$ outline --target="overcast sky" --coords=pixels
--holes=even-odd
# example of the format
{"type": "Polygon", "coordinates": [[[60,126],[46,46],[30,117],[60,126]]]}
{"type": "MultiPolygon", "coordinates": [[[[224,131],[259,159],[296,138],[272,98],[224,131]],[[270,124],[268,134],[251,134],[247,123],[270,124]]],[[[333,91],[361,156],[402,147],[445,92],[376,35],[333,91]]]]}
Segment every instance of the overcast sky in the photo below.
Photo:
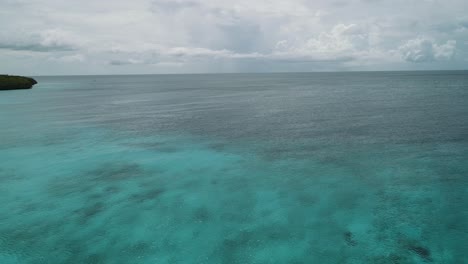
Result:
{"type": "Polygon", "coordinates": [[[316,0],[111,0],[0,0],[0,73],[34,75],[152,73],[249,72],[296,71],[404,70],[455,69],[468,69],[468,0],[339,0],[334,1],[316,0]]]}

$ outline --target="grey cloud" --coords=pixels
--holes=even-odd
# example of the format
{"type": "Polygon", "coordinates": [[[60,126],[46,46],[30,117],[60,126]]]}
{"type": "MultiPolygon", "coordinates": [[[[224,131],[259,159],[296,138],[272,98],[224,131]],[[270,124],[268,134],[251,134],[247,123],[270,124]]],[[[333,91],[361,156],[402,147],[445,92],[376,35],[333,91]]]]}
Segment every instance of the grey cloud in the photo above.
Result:
{"type": "Polygon", "coordinates": [[[411,40],[399,48],[403,57],[406,61],[415,62],[426,62],[434,60],[433,47],[431,42],[428,40],[417,39],[419,40],[411,40]]]}
{"type": "Polygon", "coordinates": [[[468,29],[468,18],[462,18],[464,19],[460,19],[457,21],[447,21],[439,23],[434,24],[433,23],[432,28],[442,33],[451,33],[454,31],[461,29],[468,29]]]}
{"type": "Polygon", "coordinates": [[[295,63],[341,63],[348,62],[356,60],[356,57],[352,56],[339,56],[331,58],[326,58],[306,57],[301,57],[281,58],[276,58],[274,56],[269,58],[272,61],[278,62],[295,63]]]}
{"type": "Polygon", "coordinates": [[[321,63],[343,63],[357,60],[356,56],[343,54],[335,54],[331,53],[325,55],[320,53],[302,54],[297,54],[289,52],[257,53],[258,52],[248,53],[241,53],[225,49],[217,50],[202,48],[178,47],[173,48],[154,50],[128,52],[117,54],[116,58],[109,61],[109,64],[117,66],[143,64],[147,65],[175,63],[214,62],[230,61],[235,62],[252,62],[254,61],[268,63],[321,63]]]}
{"type": "Polygon", "coordinates": [[[438,60],[446,60],[451,59],[454,55],[456,47],[456,41],[452,40],[448,40],[446,43],[439,45],[431,40],[422,38],[416,38],[408,41],[404,44],[399,47],[401,53],[404,60],[411,62],[421,63],[422,62],[432,62],[438,60]]]}
{"type": "Polygon", "coordinates": [[[456,23],[452,22],[447,22],[449,23],[441,23],[433,25],[432,26],[435,30],[443,33],[444,32],[451,32],[457,29],[460,26],[456,23]]]}
{"type": "Polygon", "coordinates": [[[113,60],[108,62],[110,63],[108,64],[116,66],[125,65],[131,64],[130,62],[121,60],[113,60]]]}
{"type": "Polygon", "coordinates": [[[179,11],[184,9],[191,8],[202,7],[200,6],[202,5],[197,2],[191,1],[186,1],[166,0],[153,0],[151,3],[151,10],[155,12],[171,12],[171,13],[179,11]]]}
{"type": "Polygon", "coordinates": [[[66,51],[72,51],[76,49],[75,47],[68,45],[63,45],[56,44],[50,45],[46,45],[39,43],[32,43],[28,44],[16,43],[18,44],[12,43],[0,43],[0,49],[4,49],[18,51],[23,51],[44,52],[54,52],[59,51],[57,52],[66,51]]]}
{"type": "Polygon", "coordinates": [[[465,19],[459,22],[459,25],[464,28],[467,28],[468,30],[468,18],[465,19]]]}
{"type": "Polygon", "coordinates": [[[86,58],[84,55],[80,54],[70,54],[72,55],[68,55],[56,57],[49,58],[52,60],[64,62],[83,62],[87,59],[86,58]]]}
{"type": "Polygon", "coordinates": [[[227,50],[213,50],[204,48],[174,47],[175,48],[160,49],[137,50],[124,52],[117,52],[112,55],[116,58],[109,61],[108,63],[115,66],[145,64],[145,65],[167,63],[177,63],[192,62],[202,60],[231,59],[238,57],[240,58],[248,55],[245,54],[237,54],[227,50]]]}
{"type": "Polygon", "coordinates": [[[19,51],[46,52],[60,52],[73,51],[78,49],[77,43],[81,41],[78,38],[66,31],[55,29],[48,29],[37,32],[31,33],[16,34],[12,30],[8,31],[0,32],[0,49],[19,51]]]}

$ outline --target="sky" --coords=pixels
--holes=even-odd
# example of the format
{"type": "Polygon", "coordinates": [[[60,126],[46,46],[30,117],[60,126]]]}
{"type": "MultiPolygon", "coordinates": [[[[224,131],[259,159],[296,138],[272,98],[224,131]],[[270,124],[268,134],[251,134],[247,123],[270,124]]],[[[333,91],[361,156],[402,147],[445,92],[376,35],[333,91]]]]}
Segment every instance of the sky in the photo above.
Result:
{"type": "Polygon", "coordinates": [[[370,70],[439,70],[468,69],[468,0],[293,0],[131,0],[0,0],[0,74],[41,75],[122,74],[265,72],[365,71],[370,70]]]}

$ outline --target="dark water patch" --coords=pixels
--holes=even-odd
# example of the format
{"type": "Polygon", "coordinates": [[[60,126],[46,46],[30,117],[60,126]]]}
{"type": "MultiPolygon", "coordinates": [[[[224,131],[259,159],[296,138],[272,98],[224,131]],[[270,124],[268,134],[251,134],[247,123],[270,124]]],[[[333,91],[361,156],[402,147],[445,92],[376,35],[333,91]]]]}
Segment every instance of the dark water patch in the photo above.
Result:
{"type": "Polygon", "coordinates": [[[20,206],[20,210],[19,213],[22,214],[28,214],[36,212],[44,209],[44,206],[39,203],[30,202],[26,202],[20,206]]]}
{"type": "MultiPolygon", "coordinates": [[[[223,263],[253,263],[251,257],[253,257],[253,253],[262,248],[268,247],[268,245],[283,244],[293,243],[293,241],[300,241],[296,239],[302,239],[298,232],[291,232],[292,230],[286,226],[276,225],[272,225],[270,226],[262,226],[254,229],[244,230],[228,234],[227,234],[219,247],[219,249],[223,263]]],[[[298,260],[298,259],[291,256],[290,262],[293,259],[298,260]]],[[[269,263],[266,260],[265,263],[269,263]]]]}
{"type": "Polygon", "coordinates": [[[250,186],[251,180],[250,180],[243,176],[238,176],[240,177],[232,177],[226,178],[224,179],[225,187],[227,190],[228,191],[233,191],[235,192],[241,190],[248,190],[250,186]]]}
{"type": "Polygon", "coordinates": [[[112,219],[116,225],[123,226],[131,227],[136,225],[140,219],[142,207],[137,206],[136,204],[128,201],[128,199],[125,199],[113,205],[113,209],[115,209],[117,213],[116,217],[112,219]]]}
{"type": "Polygon", "coordinates": [[[140,203],[148,201],[152,201],[156,199],[165,192],[165,189],[160,187],[158,188],[151,189],[149,190],[145,190],[141,192],[134,194],[130,195],[130,199],[131,201],[136,203],[140,203]]]}
{"type": "Polygon", "coordinates": [[[223,264],[240,263],[250,263],[250,258],[247,253],[247,250],[254,247],[255,241],[250,232],[246,231],[242,231],[237,233],[228,235],[222,242],[218,249],[221,256],[221,260],[223,264]]]}
{"type": "Polygon", "coordinates": [[[206,222],[211,218],[211,214],[209,209],[205,207],[201,207],[196,209],[195,209],[193,214],[193,218],[195,221],[196,222],[206,222]]]}
{"type": "Polygon", "coordinates": [[[267,224],[262,226],[261,226],[241,232],[240,235],[241,242],[244,242],[244,240],[247,240],[253,244],[257,245],[261,245],[266,242],[270,243],[275,242],[287,243],[293,240],[299,240],[304,238],[304,230],[297,229],[293,229],[286,225],[280,224],[267,224]]]}
{"type": "Polygon", "coordinates": [[[431,252],[428,248],[420,245],[416,245],[412,244],[410,246],[409,244],[407,249],[416,254],[421,258],[427,261],[432,261],[431,252]]]}
{"type": "Polygon", "coordinates": [[[105,255],[100,252],[96,252],[90,250],[91,246],[83,243],[82,240],[92,241],[94,237],[86,235],[86,236],[79,239],[72,237],[66,237],[62,240],[57,241],[57,244],[52,246],[56,248],[50,248],[49,250],[53,249],[58,250],[61,254],[66,256],[66,260],[61,260],[55,259],[53,263],[103,263],[102,261],[105,255]]]}
{"type": "Polygon", "coordinates": [[[24,179],[24,176],[21,175],[14,170],[12,169],[4,169],[0,168],[0,186],[4,185],[11,182],[18,181],[24,179]]]}
{"type": "Polygon", "coordinates": [[[296,198],[300,203],[303,206],[311,206],[316,204],[320,201],[320,197],[316,195],[308,193],[299,193],[296,198]]]}
{"type": "Polygon", "coordinates": [[[260,228],[255,230],[255,237],[259,237],[263,241],[272,241],[287,242],[294,239],[295,238],[302,237],[304,233],[298,233],[297,230],[291,230],[288,226],[272,225],[273,226],[268,226],[260,228]]]}
{"type": "Polygon", "coordinates": [[[257,152],[257,156],[258,155],[267,161],[275,161],[287,159],[296,159],[300,160],[309,159],[318,155],[323,146],[310,145],[306,144],[302,144],[298,146],[293,145],[293,146],[286,144],[290,142],[286,141],[287,142],[281,142],[279,146],[271,147],[266,147],[257,152]]]}
{"type": "Polygon", "coordinates": [[[459,173],[461,174],[451,174],[453,175],[448,174],[444,175],[440,175],[438,179],[439,182],[445,184],[453,184],[457,185],[461,183],[466,184],[468,183],[468,177],[465,175],[468,175],[468,172],[467,174],[463,174],[459,173]]]}
{"type": "Polygon", "coordinates": [[[346,162],[344,158],[340,156],[336,155],[331,155],[329,154],[325,156],[319,158],[320,162],[326,165],[341,166],[349,165],[348,163],[344,163],[346,162]]]}
{"type": "Polygon", "coordinates": [[[217,179],[213,179],[209,182],[213,185],[217,185],[219,182],[219,180],[217,179]]]}
{"type": "Polygon", "coordinates": [[[457,209],[453,209],[455,210],[446,213],[445,216],[445,225],[447,229],[447,230],[452,231],[460,232],[461,233],[465,232],[468,237],[468,232],[464,231],[464,229],[466,226],[466,217],[468,216],[468,212],[464,213],[467,215],[460,214],[457,209]]]}
{"type": "MultiPolygon", "coordinates": [[[[187,169],[185,172],[181,173],[178,172],[173,174],[170,176],[173,182],[173,185],[178,188],[190,190],[194,190],[206,184],[206,180],[207,176],[211,176],[211,171],[206,168],[202,167],[203,168],[195,168],[187,169]]],[[[200,165],[203,166],[203,164],[200,165]]]]}
{"type": "Polygon", "coordinates": [[[74,178],[82,176],[80,175],[73,177],[67,177],[61,178],[57,177],[49,182],[46,187],[47,193],[52,196],[63,199],[63,198],[68,197],[77,196],[81,195],[88,196],[92,194],[97,185],[91,181],[87,178],[74,178]]]}
{"type": "Polygon", "coordinates": [[[214,143],[208,144],[208,148],[217,152],[221,152],[224,153],[227,149],[227,144],[223,143],[221,143],[217,142],[219,143],[214,143]]]}
{"type": "Polygon", "coordinates": [[[94,193],[93,193],[88,196],[87,195],[87,200],[90,201],[100,201],[105,199],[106,195],[105,193],[100,192],[96,192],[94,193]]]}
{"type": "Polygon", "coordinates": [[[133,255],[133,256],[137,256],[140,257],[151,251],[152,247],[150,243],[144,241],[140,241],[130,245],[125,251],[127,251],[133,255]]]}
{"type": "MultiPolygon", "coordinates": [[[[96,264],[105,264],[107,260],[107,257],[103,254],[97,253],[93,253],[88,255],[83,258],[83,262],[81,263],[96,264]]],[[[71,261],[75,261],[77,260],[73,260],[71,261]]]]}
{"type": "Polygon", "coordinates": [[[132,148],[137,148],[146,150],[151,151],[165,153],[175,153],[179,151],[180,149],[175,146],[173,146],[163,142],[149,142],[147,143],[137,143],[125,144],[125,146],[132,148]]]}
{"type": "Polygon", "coordinates": [[[216,214],[218,215],[221,221],[230,222],[240,224],[249,224],[250,222],[254,222],[255,216],[255,199],[252,193],[248,192],[239,192],[238,195],[240,196],[235,196],[230,199],[226,199],[222,200],[223,204],[223,210],[216,214]],[[243,197],[243,199],[239,199],[235,197],[243,197]]]}
{"type": "Polygon", "coordinates": [[[254,219],[252,212],[252,211],[243,209],[245,210],[243,210],[230,212],[221,212],[220,217],[221,221],[228,222],[240,223],[240,224],[252,222],[254,219]]]}
{"type": "Polygon", "coordinates": [[[54,219],[38,219],[37,221],[26,223],[15,223],[4,229],[0,224],[0,252],[10,250],[14,252],[19,252],[23,254],[29,254],[33,255],[39,252],[46,252],[51,245],[50,242],[60,239],[65,226],[69,224],[68,219],[62,219],[58,220],[54,219]],[[43,242],[47,239],[47,243],[43,242]]]}
{"type": "Polygon", "coordinates": [[[356,240],[355,241],[354,236],[352,232],[350,231],[346,231],[343,235],[343,237],[347,245],[355,247],[353,246],[356,246],[358,244],[356,240]]]}
{"type": "Polygon", "coordinates": [[[223,241],[222,243],[224,247],[233,248],[240,248],[256,242],[252,234],[252,232],[248,231],[241,231],[236,233],[228,235],[223,241]]]}
{"type": "Polygon", "coordinates": [[[53,147],[58,145],[67,144],[73,137],[73,135],[69,135],[62,133],[50,133],[46,135],[42,135],[42,136],[39,142],[41,142],[41,145],[45,147],[53,147]]]}
{"type": "Polygon", "coordinates": [[[440,183],[448,185],[464,184],[464,185],[468,184],[468,167],[465,160],[463,155],[451,155],[445,159],[439,160],[435,164],[433,163],[431,167],[437,172],[436,178],[440,183]]]}
{"type": "Polygon", "coordinates": [[[291,148],[279,147],[271,147],[261,151],[261,156],[264,160],[269,161],[274,161],[282,159],[282,158],[286,158],[291,157],[293,153],[295,153],[291,148]]]}
{"type": "Polygon", "coordinates": [[[431,262],[433,261],[432,257],[432,253],[430,249],[428,247],[424,246],[422,242],[414,239],[410,239],[405,237],[400,237],[397,241],[397,242],[402,249],[409,253],[411,253],[419,257],[423,260],[426,261],[431,262]]]}
{"type": "Polygon", "coordinates": [[[128,143],[123,145],[133,148],[135,147],[140,148],[147,149],[156,150],[165,146],[166,146],[166,143],[164,142],[144,142],[140,143],[128,143]]]}
{"type": "Polygon", "coordinates": [[[102,165],[98,168],[89,172],[88,175],[91,179],[98,181],[111,182],[134,179],[144,175],[143,169],[139,164],[135,163],[128,163],[124,162],[122,163],[107,163],[102,165]]]}
{"type": "Polygon", "coordinates": [[[379,264],[413,264],[414,262],[407,256],[394,253],[390,253],[390,254],[382,256],[369,257],[366,263],[379,264]]]}
{"type": "Polygon", "coordinates": [[[111,186],[107,186],[104,188],[104,192],[105,192],[109,194],[116,194],[120,192],[121,190],[121,188],[117,186],[113,185],[109,185],[111,186]]]}
{"type": "Polygon", "coordinates": [[[346,210],[351,210],[360,206],[360,200],[365,198],[363,193],[358,191],[359,190],[346,190],[339,185],[335,187],[332,189],[336,189],[333,203],[341,209],[346,210]]]}
{"type": "Polygon", "coordinates": [[[105,204],[102,202],[96,202],[94,203],[86,206],[76,210],[73,212],[79,216],[80,222],[85,223],[86,223],[96,216],[103,212],[106,208],[105,204]]]}

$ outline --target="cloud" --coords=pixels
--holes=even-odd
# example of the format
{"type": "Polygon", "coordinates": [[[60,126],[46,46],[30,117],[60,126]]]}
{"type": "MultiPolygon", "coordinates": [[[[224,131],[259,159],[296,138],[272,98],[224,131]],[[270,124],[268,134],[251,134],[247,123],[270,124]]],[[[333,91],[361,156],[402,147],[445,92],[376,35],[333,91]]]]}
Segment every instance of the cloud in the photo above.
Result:
{"type": "Polygon", "coordinates": [[[398,48],[404,60],[417,63],[424,62],[433,62],[439,60],[448,60],[454,57],[456,46],[456,40],[449,40],[444,43],[439,45],[432,40],[423,38],[418,38],[409,40],[398,48]]]}
{"type": "Polygon", "coordinates": [[[190,58],[188,59],[197,58],[222,59],[256,59],[268,57],[266,55],[259,53],[237,53],[233,51],[225,49],[219,50],[215,50],[203,48],[175,47],[177,48],[171,48],[162,52],[160,55],[171,58],[190,58]]]}
{"type": "Polygon", "coordinates": [[[42,43],[10,43],[6,42],[8,43],[0,43],[0,49],[5,49],[17,51],[26,51],[41,52],[62,51],[71,51],[75,49],[73,46],[61,45],[56,44],[50,45],[45,45],[42,43]]]}
{"type": "Polygon", "coordinates": [[[114,57],[118,58],[109,61],[109,64],[114,65],[145,64],[167,64],[188,62],[200,60],[232,60],[255,59],[267,59],[269,56],[258,53],[237,53],[226,49],[220,50],[215,50],[203,48],[184,47],[164,48],[160,47],[156,48],[155,47],[145,50],[128,50],[124,51],[120,50],[118,51],[114,50],[114,57]],[[122,59],[122,57],[132,57],[127,59],[122,59]]]}
{"type": "MultiPolygon", "coordinates": [[[[177,64],[177,70],[188,72],[216,72],[222,69],[233,71],[251,71],[269,69],[313,71],[323,69],[322,64],[326,63],[329,70],[378,70],[419,69],[427,66],[416,62],[431,62],[434,68],[468,67],[465,59],[468,55],[467,17],[464,11],[468,9],[468,1],[454,0],[447,3],[441,0],[422,1],[410,0],[410,5],[404,0],[389,1],[385,0],[317,1],[292,0],[288,1],[270,0],[238,0],[234,2],[226,0],[121,0],[105,1],[83,0],[79,2],[51,0],[17,1],[6,0],[0,10],[0,72],[21,71],[21,58],[28,56],[38,65],[61,65],[60,70],[72,74],[91,71],[83,65],[93,65],[96,73],[110,73],[132,68],[134,72],[172,71],[177,64]]],[[[43,66],[37,72],[47,72],[49,67],[43,66]]]]}
{"type": "Polygon", "coordinates": [[[74,41],[75,38],[68,33],[60,30],[46,30],[39,33],[33,34],[29,34],[18,36],[11,32],[5,33],[0,36],[0,49],[5,49],[17,51],[47,52],[54,52],[73,51],[77,49],[76,43],[80,41],[74,41]],[[9,37],[10,34],[13,34],[13,37],[9,37]]]}
{"type": "Polygon", "coordinates": [[[468,18],[466,17],[461,19],[460,18],[459,25],[459,26],[464,28],[468,28],[468,18]]]}
{"type": "Polygon", "coordinates": [[[307,38],[300,40],[281,40],[276,42],[273,54],[273,57],[280,58],[286,58],[290,61],[296,61],[335,62],[348,63],[353,62],[353,65],[358,65],[360,61],[365,61],[366,65],[373,61],[386,61],[393,60],[393,50],[385,50],[377,46],[379,41],[377,40],[378,30],[375,26],[371,28],[360,26],[356,24],[344,24],[340,23],[335,25],[328,31],[321,32],[315,37],[307,38]]]}
{"type": "Polygon", "coordinates": [[[52,58],[52,60],[64,62],[83,62],[87,59],[86,58],[84,55],[80,54],[73,54],[71,55],[67,55],[55,58],[52,58]]]}
{"type": "Polygon", "coordinates": [[[336,53],[353,50],[357,48],[356,45],[361,45],[358,42],[362,41],[365,42],[367,37],[365,33],[357,25],[353,24],[348,25],[340,24],[336,24],[330,32],[321,32],[317,38],[312,38],[307,41],[306,48],[311,50],[328,53],[336,53]]]}
{"type": "Polygon", "coordinates": [[[184,9],[201,7],[202,6],[200,3],[192,1],[188,1],[166,0],[153,0],[151,3],[151,10],[155,12],[168,12],[172,13],[180,11],[184,9]]]}
{"type": "Polygon", "coordinates": [[[126,60],[112,60],[108,63],[111,65],[118,66],[124,65],[139,64],[145,64],[144,62],[139,60],[133,59],[128,59],[126,60]]]}

